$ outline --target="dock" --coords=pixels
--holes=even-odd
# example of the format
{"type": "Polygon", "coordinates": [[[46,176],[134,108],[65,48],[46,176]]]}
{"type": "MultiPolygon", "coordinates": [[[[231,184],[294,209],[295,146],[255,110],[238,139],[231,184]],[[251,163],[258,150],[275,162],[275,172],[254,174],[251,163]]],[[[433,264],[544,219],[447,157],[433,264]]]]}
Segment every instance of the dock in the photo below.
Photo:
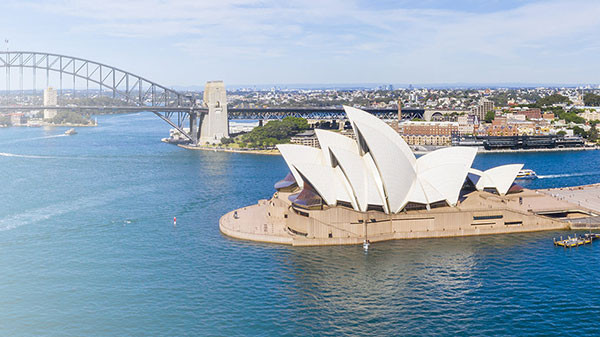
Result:
{"type": "Polygon", "coordinates": [[[591,233],[587,233],[583,236],[577,237],[577,234],[573,237],[568,236],[567,239],[563,239],[561,235],[559,240],[554,239],[554,245],[566,248],[572,248],[577,247],[582,245],[591,244],[595,240],[600,239],[600,234],[591,233]]]}

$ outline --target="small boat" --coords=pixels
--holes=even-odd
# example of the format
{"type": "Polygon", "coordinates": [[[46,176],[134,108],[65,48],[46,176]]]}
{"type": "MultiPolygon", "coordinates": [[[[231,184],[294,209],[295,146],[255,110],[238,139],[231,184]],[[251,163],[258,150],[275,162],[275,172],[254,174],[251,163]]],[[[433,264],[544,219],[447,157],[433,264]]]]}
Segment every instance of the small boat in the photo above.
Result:
{"type": "Polygon", "coordinates": [[[536,172],[530,169],[523,169],[519,171],[516,177],[516,179],[536,179],[537,177],[537,176],[536,172]]]}
{"type": "Polygon", "coordinates": [[[65,135],[73,135],[77,134],[76,130],[73,128],[70,129],[66,131],[65,130],[65,135]]]}

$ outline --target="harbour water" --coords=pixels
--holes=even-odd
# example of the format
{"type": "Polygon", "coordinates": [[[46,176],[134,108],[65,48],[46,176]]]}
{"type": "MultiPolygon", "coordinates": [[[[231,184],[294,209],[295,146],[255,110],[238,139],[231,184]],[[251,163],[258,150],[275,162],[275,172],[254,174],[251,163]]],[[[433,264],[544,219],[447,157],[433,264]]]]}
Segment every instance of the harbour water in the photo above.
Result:
{"type": "MultiPolygon", "coordinates": [[[[596,243],[569,250],[552,246],[552,237],[569,234],[553,232],[427,240],[406,240],[373,244],[367,255],[360,246],[322,247],[290,247],[233,240],[219,234],[218,219],[223,213],[271,196],[274,183],[288,172],[281,157],[185,150],[159,141],[168,134],[168,126],[150,113],[98,117],[99,128],[79,128],[76,136],[63,136],[65,128],[0,128],[0,169],[3,179],[0,212],[0,335],[22,336],[33,335],[87,336],[92,335],[358,335],[547,335],[575,327],[578,335],[597,335],[600,331],[596,320],[600,313],[600,248],[596,243]]],[[[542,177],[524,184],[532,189],[600,182],[600,154],[596,151],[478,155],[475,166],[482,169],[505,163],[523,162],[542,177]]]]}

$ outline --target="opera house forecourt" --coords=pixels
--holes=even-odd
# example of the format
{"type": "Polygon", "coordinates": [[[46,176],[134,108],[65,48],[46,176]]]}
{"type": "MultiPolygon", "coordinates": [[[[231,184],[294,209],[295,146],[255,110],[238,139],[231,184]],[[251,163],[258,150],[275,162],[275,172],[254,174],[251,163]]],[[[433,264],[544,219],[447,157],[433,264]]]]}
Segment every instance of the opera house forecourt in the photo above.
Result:
{"type": "Polygon", "coordinates": [[[288,143],[278,147],[291,172],[274,186],[276,191],[269,200],[260,200],[257,204],[229,212],[220,219],[220,230],[228,236],[248,240],[296,245],[318,245],[361,244],[365,240],[372,242],[396,239],[460,236],[565,229],[578,219],[595,216],[592,211],[558,198],[549,193],[525,189],[513,182],[523,164],[504,165],[481,171],[471,167],[478,150],[467,147],[450,147],[434,151],[417,158],[399,134],[383,121],[368,113],[352,107],[343,107],[354,131],[354,139],[331,131],[316,130],[321,149],[288,143]]]}

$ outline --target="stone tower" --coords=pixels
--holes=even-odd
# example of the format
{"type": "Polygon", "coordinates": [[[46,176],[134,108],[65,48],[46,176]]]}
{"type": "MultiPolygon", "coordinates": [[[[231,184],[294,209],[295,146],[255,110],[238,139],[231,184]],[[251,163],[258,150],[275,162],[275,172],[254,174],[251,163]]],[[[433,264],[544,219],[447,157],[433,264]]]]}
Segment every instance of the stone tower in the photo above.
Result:
{"type": "Polygon", "coordinates": [[[199,144],[205,144],[209,143],[212,144],[220,143],[222,137],[229,137],[228,113],[227,110],[227,100],[225,86],[223,81],[210,81],[206,83],[203,99],[204,104],[208,109],[208,113],[203,116],[201,122],[199,144]]]}

